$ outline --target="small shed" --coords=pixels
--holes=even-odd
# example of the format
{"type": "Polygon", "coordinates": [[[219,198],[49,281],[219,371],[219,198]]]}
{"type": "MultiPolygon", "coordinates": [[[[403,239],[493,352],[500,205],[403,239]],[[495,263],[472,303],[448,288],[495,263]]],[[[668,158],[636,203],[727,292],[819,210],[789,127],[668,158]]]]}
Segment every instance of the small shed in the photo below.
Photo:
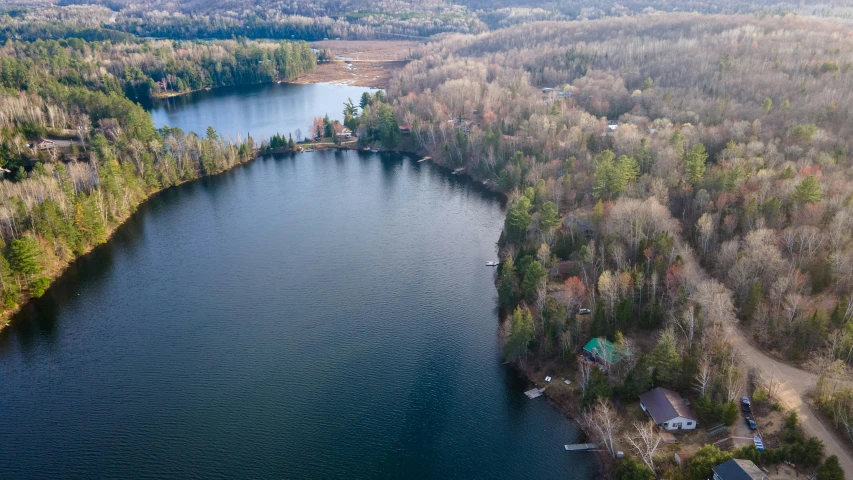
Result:
{"type": "Polygon", "coordinates": [[[698,426],[698,421],[696,415],[678,393],[664,388],[659,387],[640,395],[640,405],[643,411],[647,413],[656,424],[669,431],[686,430],[695,430],[698,426]]]}
{"type": "Polygon", "coordinates": [[[592,338],[583,348],[583,360],[589,363],[598,366],[602,371],[607,371],[613,366],[617,364],[623,359],[624,355],[622,351],[611,342],[603,338],[592,338]]]}

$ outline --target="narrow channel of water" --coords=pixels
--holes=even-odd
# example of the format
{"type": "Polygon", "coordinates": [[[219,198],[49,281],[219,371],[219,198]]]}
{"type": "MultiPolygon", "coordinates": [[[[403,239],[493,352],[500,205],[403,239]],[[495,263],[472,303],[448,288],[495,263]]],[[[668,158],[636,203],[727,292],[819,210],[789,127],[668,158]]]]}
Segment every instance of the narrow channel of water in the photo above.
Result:
{"type": "MultiPolygon", "coordinates": [[[[590,453],[566,453],[561,446],[579,439],[577,425],[565,419],[542,398],[530,401],[521,394],[526,385],[502,365],[497,336],[496,294],[487,260],[494,259],[503,219],[503,203],[476,184],[401,155],[326,151],[290,156],[270,156],[230,172],[164,191],[151,199],[117,233],[112,241],[77,264],[0,335],[0,478],[238,478],[589,479],[596,473],[590,453]]],[[[309,122],[301,109],[268,109],[282,92],[297,98],[332,98],[338,86],[277,86],[207,93],[153,114],[156,121],[196,131],[206,117],[222,134],[238,133],[236,117],[255,125],[280,125],[285,129],[309,122]]]]}

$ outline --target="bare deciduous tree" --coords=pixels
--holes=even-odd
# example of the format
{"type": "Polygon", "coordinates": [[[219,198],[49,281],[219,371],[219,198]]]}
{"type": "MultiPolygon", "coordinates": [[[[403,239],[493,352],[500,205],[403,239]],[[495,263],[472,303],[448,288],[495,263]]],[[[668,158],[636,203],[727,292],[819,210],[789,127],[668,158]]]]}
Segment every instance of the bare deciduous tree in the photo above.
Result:
{"type": "Polygon", "coordinates": [[[641,459],[650,469],[655,470],[654,457],[659,446],[662,442],[662,435],[654,423],[650,421],[645,422],[633,422],[634,432],[628,434],[624,437],[641,459]]]}
{"type": "Polygon", "coordinates": [[[583,422],[589,426],[595,437],[603,443],[612,457],[615,457],[615,438],[621,424],[620,417],[608,399],[599,399],[595,406],[583,414],[583,422]]]}

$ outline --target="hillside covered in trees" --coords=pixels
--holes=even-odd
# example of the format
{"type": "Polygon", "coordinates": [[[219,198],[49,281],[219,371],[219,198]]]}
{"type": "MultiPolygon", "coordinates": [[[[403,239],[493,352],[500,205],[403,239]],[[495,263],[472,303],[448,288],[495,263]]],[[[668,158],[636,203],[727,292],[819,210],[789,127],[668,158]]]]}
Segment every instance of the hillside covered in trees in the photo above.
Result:
{"type": "Polygon", "coordinates": [[[87,42],[81,39],[72,38],[56,41],[38,41],[34,42],[10,41],[0,48],[0,75],[5,87],[15,90],[38,91],[42,85],[54,80],[63,85],[84,87],[106,93],[121,93],[132,98],[143,98],[210,87],[263,83],[290,79],[316,67],[316,55],[305,42],[239,42],[231,40],[211,42],[167,41],[144,40],[87,42]]]}
{"type": "Polygon", "coordinates": [[[178,183],[223,171],[255,157],[253,139],[223,139],[210,127],[204,136],[169,128],[156,130],[147,111],[128,97],[153,94],[155,80],[166,83],[169,92],[211,86],[256,83],[295,75],[314,66],[313,52],[303,43],[249,43],[232,41],[205,43],[153,41],[94,42],[72,39],[59,41],[7,42],[0,50],[0,164],[6,172],[0,186],[0,307],[3,317],[30,296],[41,296],[53,277],[69,262],[101,242],[151,193],[178,183]],[[70,151],[60,154],[56,148],[42,148],[37,141],[42,135],[73,139],[70,151]]]}
{"type": "Polygon", "coordinates": [[[678,14],[600,20],[595,22],[538,22],[475,36],[450,36],[423,49],[388,89],[401,123],[412,124],[412,140],[444,165],[463,168],[509,194],[510,202],[502,245],[504,262],[499,275],[499,299],[507,315],[505,333],[508,359],[556,359],[576,350],[591,337],[606,337],[623,346],[628,359],[613,376],[615,391],[630,399],[654,384],[697,393],[707,409],[734,401],[747,374],[727,340],[729,329],[741,328],[762,348],[821,369],[838,359],[841,368],[853,361],[853,148],[853,27],[841,21],[789,16],[706,16],[678,14]],[[578,315],[580,307],[592,309],[592,315],[578,315]]]}
{"type": "Polygon", "coordinates": [[[779,14],[788,13],[839,18],[851,18],[853,6],[849,0],[783,0],[735,1],[652,0],[623,2],[582,0],[533,2],[525,0],[504,0],[494,1],[472,0],[412,2],[397,0],[352,0],[343,2],[327,0],[262,0],[249,4],[232,0],[203,1],[125,0],[63,0],[58,2],[17,0],[0,7],[0,37],[29,40],[74,37],[90,40],[118,40],[130,35],[177,39],[226,39],[233,38],[321,40],[325,38],[362,39],[399,39],[407,37],[426,37],[449,32],[471,34],[542,20],[575,20],[630,16],[659,12],[692,12],[704,14],[779,14]]]}

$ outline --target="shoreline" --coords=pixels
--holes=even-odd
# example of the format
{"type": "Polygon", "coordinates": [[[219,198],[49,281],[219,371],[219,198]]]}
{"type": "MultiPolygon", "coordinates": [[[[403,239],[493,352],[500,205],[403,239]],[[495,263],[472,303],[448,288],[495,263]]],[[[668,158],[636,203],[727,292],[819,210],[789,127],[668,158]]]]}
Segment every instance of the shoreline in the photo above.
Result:
{"type": "MultiPolygon", "coordinates": [[[[563,395],[555,393],[555,389],[546,388],[549,385],[540,381],[547,375],[538,369],[544,366],[536,359],[531,359],[530,363],[526,366],[516,362],[512,362],[506,365],[513,370],[515,374],[524,379],[532,385],[538,388],[544,388],[543,395],[547,398],[548,402],[566,419],[577,424],[583,435],[583,440],[592,438],[591,433],[581,420],[580,400],[574,392],[563,395]]],[[[617,462],[604,450],[594,450],[595,462],[597,466],[596,479],[604,479],[613,478],[617,462]]],[[[492,192],[501,196],[504,200],[508,200],[507,193],[497,188],[494,183],[482,184],[482,179],[476,178],[467,171],[458,175],[478,183],[492,192]]],[[[507,319],[501,310],[499,314],[498,332],[500,332],[507,319]]],[[[452,172],[453,167],[448,167],[436,161],[434,156],[427,161],[452,172]]]]}
{"type": "MultiPolygon", "coordinates": [[[[55,282],[64,276],[72,265],[85,261],[99,248],[106,246],[120,229],[138,212],[141,207],[155,196],[170,189],[237,170],[252,163],[265,155],[280,154],[296,155],[301,152],[285,152],[280,149],[264,151],[256,149],[253,156],[219,172],[181,181],[177,184],[149,192],[133,209],[129,214],[107,232],[105,241],[88,249],[81,255],[69,260],[48,276],[50,283],[45,293],[52,288],[55,282]]],[[[585,438],[590,438],[590,433],[580,420],[579,400],[575,395],[561,396],[555,395],[554,390],[546,388],[544,394],[550,404],[559,411],[562,416],[577,425],[585,438]]],[[[597,469],[595,479],[611,478],[615,467],[615,461],[602,451],[597,451],[594,456],[597,469]]],[[[535,360],[525,367],[515,362],[507,365],[515,374],[524,378],[531,384],[539,386],[538,378],[544,378],[537,369],[535,360]]],[[[27,294],[24,300],[13,309],[6,311],[0,319],[0,334],[9,326],[19,313],[38,299],[27,294]]],[[[457,175],[482,187],[506,200],[508,196],[505,192],[494,187],[493,183],[483,184],[481,180],[467,172],[457,175]]],[[[381,149],[378,153],[387,152],[410,156],[416,163],[418,157],[423,157],[423,150],[409,148],[388,149],[381,149]]],[[[357,147],[357,139],[348,143],[356,145],[355,149],[349,145],[314,145],[314,150],[351,150],[362,152],[357,147]]],[[[431,158],[427,161],[449,172],[454,170],[431,158]]],[[[503,325],[505,318],[499,318],[499,325],[503,325]]]]}
{"type": "MultiPolygon", "coordinates": [[[[114,234],[136,214],[140,207],[150,200],[153,196],[184,184],[220,175],[253,162],[265,154],[256,149],[254,156],[243,161],[238,162],[231,166],[218,172],[180,181],[174,185],[147,192],[145,196],[139,203],[135,205],[130,213],[116,224],[107,230],[104,242],[89,248],[79,255],[63,263],[57,270],[44,275],[51,281],[42,297],[48,292],[55,282],[64,275],[72,264],[85,259],[97,249],[112,241],[114,234]]],[[[0,317],[0,332],[6,329],[24,308],[30,306],[32,302],[41,297],[33,297],[27,289],[26,295],[22,292],[22,300],[14,308],[3,311],[0,317]]]]}
{"type": "MultiPolygon", "coordinates": [[[[46,273],[45,277],[49,279],[50,283],[45,291],[45,295],[57,280],[61,278],[67,271],[69,267],[79,261],[85,260],[89,256],[97,249],[111,241],[118,230],[131,218],[136,214],[140,207],[150,200],[153,196],[184,184],[218,176],[249,164],[266,155],[277,154],[283,154],[296,155],[302,152],[286,152],[279,149],[267,151],[262,151],[256,148],[252,157],[236,163],[230,167],[215,173],[200,176],[196,178],[182,180],[174,185],[147,192],[144,198],[139,203],[135,205],[130,213],[116,224],[107,230],[105,241],[89,248],[80,255],[66,261],[54,271],[46,273]]],[[[33,297],[28,290],[21,293],[21,301],[13,308],[0,312],[0,332],[4,331],[24,308],[30,306],[32,302],[41,297],[33,297]]],[[[335,149],[360,151],[356,148],[351,148],[347,145],[317,145],[314,150],[326,150],[335,149]]],[[[384,149],[380,152],[390,152],[414,156],[419,154],[410,151],[399,149],[384,149]]]]}
{"type": "MultiPolygon", "coordinates": [[[[537,359],[532,359],[527,367],[515,362],[506,365],[514,370],[516,374],[525,379],[532,385],[538,388],[544,388],[543,395],[552,406],[559,411],[563,417],[576,424],[583,435],[579,441],[583,442],[593,437],[581,419],[580,400],[576,392],[566,392],[565,389],[547,388],[550,384],[541,383],[544,373],[537,368],[542,366],[537,359]],[[562,395],[559,390],[563,390],[562,395]]],[[[616,465],[615,459],[609,456],[608,451],[601,449],[590,451],[594,456],[597,469],[595,479],[606,479],[613,478],[616,465]]],[[[563,386],[558,377],[551,382],[557,386],[563,386]]],[[[503,325],[504,320],[499,324],[503,325]]]]}

